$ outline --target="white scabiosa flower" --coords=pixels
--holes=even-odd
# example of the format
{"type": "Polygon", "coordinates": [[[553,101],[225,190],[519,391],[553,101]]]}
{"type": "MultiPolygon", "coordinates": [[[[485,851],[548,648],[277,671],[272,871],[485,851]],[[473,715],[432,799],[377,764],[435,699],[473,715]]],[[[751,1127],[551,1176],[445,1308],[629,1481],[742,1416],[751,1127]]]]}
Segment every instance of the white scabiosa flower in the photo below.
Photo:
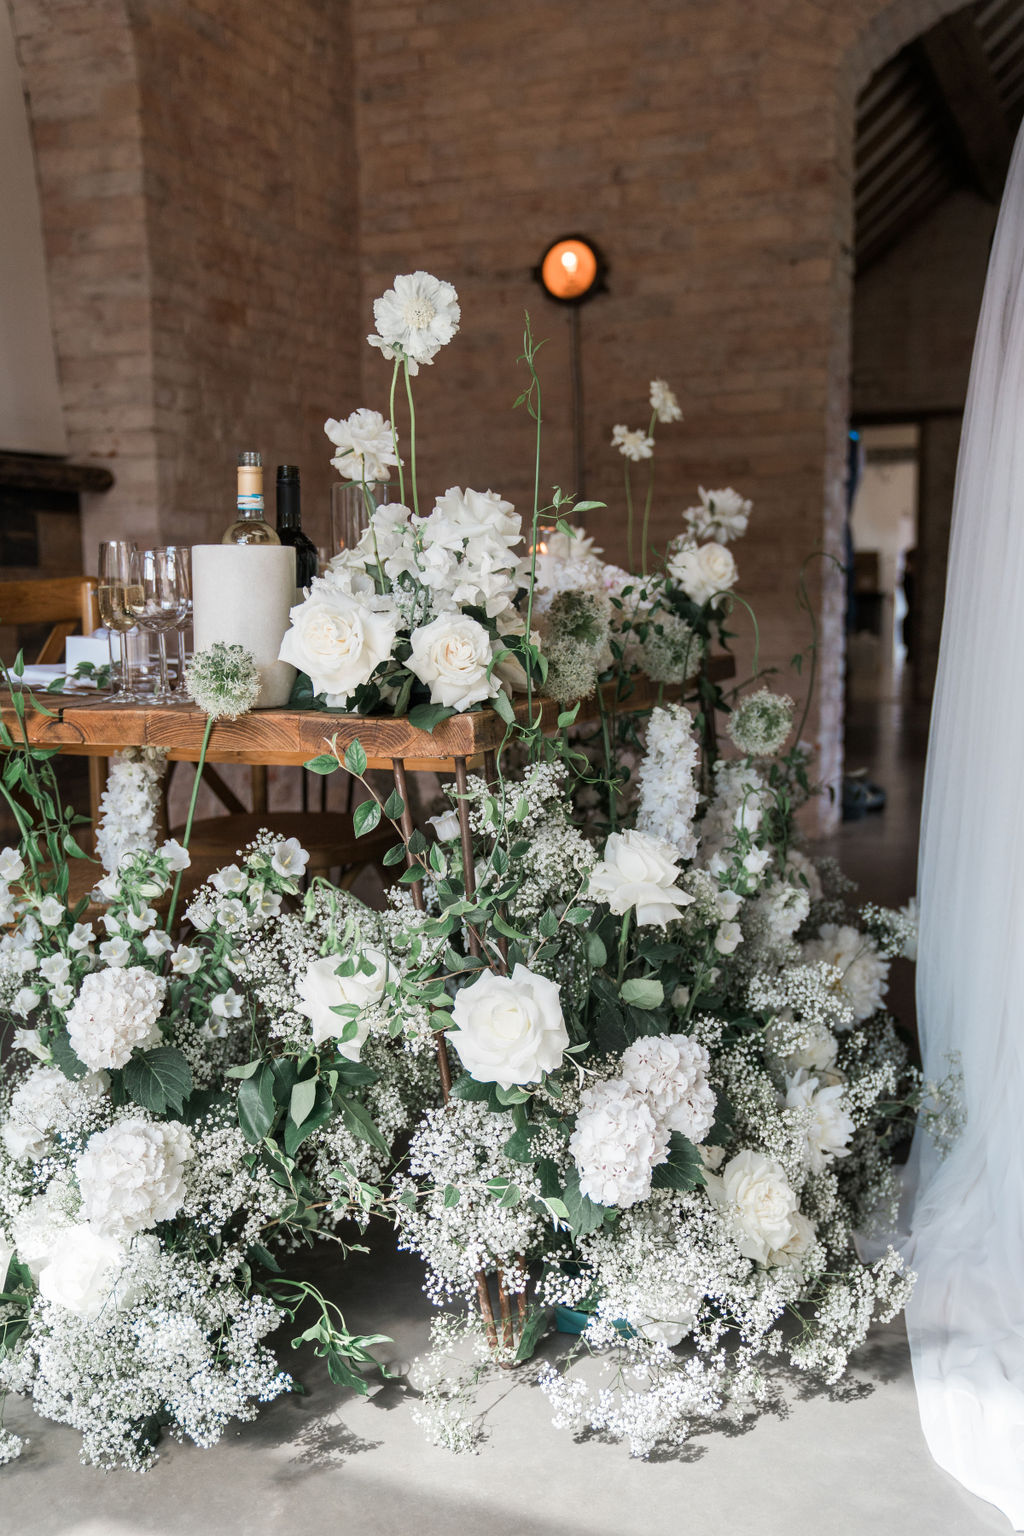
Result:
{"type": "Polygon", "coordinates": [[[568,1144],[578,1169],[581,1191],[597,1204],[627,1208],[650,1195],[653,1169],[668,1157],[669,1129],[624,1079],[615,1079],[596,1083],[583,1091],[575,1127],[568,1144]]]}
{"type": "Polygon", "coordinates": [[[689,1035],[677,1034],[640,1038],[624,1051],[621,1060],[621,1077],[647,1105],[660,1123],[697,1143],[702,1142],[714,1123],[717,1099],[708,1082],[710,1060],[707,1050],[689,1035]]]}
{"type": "Polygon", "coordinates": [[[124,1067],[135,1049],[145,1049],[158,1045],[162,1038],[159,1023],[166,987],[164,979],[139,966],[120,968],[109,968],[87,974],[67,1017],[68,1036],[77,1056],[91,1071],[124,1067]]]}
{"type": "Polygon", "coordinates": [[[484,970],[474,982],[458,990],[453,1007],[453,1018],[458,1031],[449,1036],[466,1070],[479,1082],[494,1082],[506,1089],[536,1082],[560,1066],[569,1041],[561,1006],[559,988],[554,982],[517,963],[509,977],[484,970]]]}
{"type": "Polygon", "coordinates": [[[840,973],[839,989],[843,997],[850,1005],[858,1022],[869,1018],[884,1005],[890,963],[881,957],[871,938],[849,925],[826,924],[821,926],[818,937],[802,945],[804,963],[826,962],[840,973]]]}
{"type": "Polygon", "coordinates": [[[665,380],[658,378],[650,381],[650,403],[652,411],[659,423],[666,424],[677,422],[684,418],[676,396],[674,392],[665,380]]]}
{"type": "Polygon", "coordinates": [[[394,286],[374,301],[374,318],[378,332],[366,338],[370,344],[380,348],[384,358],[391,359],[400,354],[409,360],[410,373],[416,374],[420,364],[431,364],[440,348],[451,340],[458,331],[461,314],[456,291],[452,285],[421,270],[414,273],[395,276],[394,286]]]}
{"type": "Polygon", "coordinates": [[[653,455],[654,439],[641,429],[630,430],[623,424],[616,424],[613,428],[611,446],[615,448],[626,458],[634,462],[650,459],[653,455]]]}
{"type": "Polygon", "coordinates": [[[324,425],[324,432],[338,450],[331,462],[347,481],[370,484],[387,482],[391,467],[397,467],[399,461],[395,453],[392,426],[379,412],[359,407],[344,420],[328,419],[324,425]]]}
{"type": "Polygon", "coordinates": [[[90,1137],[74,1166],[81,1195],[83,1216],[96,1231],[119,1238],[154,1227],[159,1222],[173,1218],[185,1199],[185,1166],[193,1154],[192,1137],[187,1127],[177,1121],[155,1122],[140,1117],[117,1121],[113,1126],[90,1137]]]}

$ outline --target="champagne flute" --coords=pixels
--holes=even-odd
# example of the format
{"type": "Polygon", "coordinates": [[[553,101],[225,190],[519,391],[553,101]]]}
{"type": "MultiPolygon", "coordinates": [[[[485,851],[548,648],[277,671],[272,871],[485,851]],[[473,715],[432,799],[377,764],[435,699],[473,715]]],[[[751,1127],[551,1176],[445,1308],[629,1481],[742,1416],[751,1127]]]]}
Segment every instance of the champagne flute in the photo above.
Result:
{"type": "Polygon", "coordinates": [[[137,702],[139,697],[135,690],[126,637],[129,631],[135,628],[136,620],[126,598],[132,583],[132,560],[138,551],[134,541],[117,540],[102,542],[99,547],[97,598],[102,623],[109,629],[115,631],[119,637],[121,674],[118,695],[125,702],[137,702]]]}
{"type": "Polygon", "coordinates": [[[179,556],[178,567],[180,586],[183,599],[183,609],[182,614],[176,625],[177,661],[176,692],[180,695],[184,695],[184,678],[186,663],[185,633],[192,621],[191,558],[191,549],[186,546],[168,546],[179,556]]]}
{"type": "Polygon", "coordinates": [[[181,574],[184,565],[183,550],[175,545],[137,551],[132,559],[133,580],[128,599],[130,608],[141,628],[156,634],[158,644],[159,680],[153,696],[156,703],[172,702],[168,676],[166,636],[180,621],[187,604],[181,574]]]}

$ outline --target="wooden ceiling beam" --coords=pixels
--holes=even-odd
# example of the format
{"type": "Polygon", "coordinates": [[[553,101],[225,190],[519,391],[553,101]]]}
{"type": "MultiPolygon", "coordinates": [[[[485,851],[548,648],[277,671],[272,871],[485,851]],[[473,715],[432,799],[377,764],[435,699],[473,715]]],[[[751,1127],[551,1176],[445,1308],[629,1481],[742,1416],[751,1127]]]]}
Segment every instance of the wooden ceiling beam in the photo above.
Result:
{"type": "Polygon", "coordinates": [[[993,203],[1000,200],[1014,141],[976,24],[970,11],[962,11],[946,18],[912,45],[933,82],[964,163],[980,192],[993,203]]]}

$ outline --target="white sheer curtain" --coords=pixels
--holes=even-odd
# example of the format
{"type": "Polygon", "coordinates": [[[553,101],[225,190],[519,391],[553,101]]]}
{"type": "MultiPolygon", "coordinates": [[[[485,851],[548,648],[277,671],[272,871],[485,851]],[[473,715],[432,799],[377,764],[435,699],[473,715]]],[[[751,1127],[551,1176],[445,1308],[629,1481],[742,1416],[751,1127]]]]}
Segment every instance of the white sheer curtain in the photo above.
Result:
{"type": "Polygon", "coordinates": [[[958,468],[945,614],[926,778],[919,881],[921,912],[917,994],[926,1074],[941,1080],[951,1052],[961,1055],[968,1126],[946,1162],[940,1164],[920,1134],[914,1146],[919,1183],[908,1255],[920,1278],[907,1317],[921,1419],[933,1457],[969,1489],[1004,1510],[1016,1530],[1024,1530],[1024,130],[1017,142],[992,251],[972,368],[958,468]]]}

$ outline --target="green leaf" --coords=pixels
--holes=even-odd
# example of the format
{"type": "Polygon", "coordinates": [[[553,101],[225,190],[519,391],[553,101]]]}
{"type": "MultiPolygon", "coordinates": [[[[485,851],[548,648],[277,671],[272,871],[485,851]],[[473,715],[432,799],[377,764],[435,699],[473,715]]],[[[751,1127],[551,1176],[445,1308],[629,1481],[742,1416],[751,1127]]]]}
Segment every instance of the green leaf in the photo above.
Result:
{"type": "Polygon", "coordinates": [[[274,1091],[274,1075],[269,1063],[263,1062],[253,1076],[242,1082],[238,1092],[237,1109],[239,1124],[247,1141],[257,1145],[268,1134],[277,1114],[277,1107],[274,1091]]]}
{"type": "Polygon", "coordinates": [[[544,1308],[533,1308],[521,1333],[519,1344],[515,1356],[515,1362],[521,1363],[531,1358],[535,1351],[538,1343],[546,1330],[550,1313],[544,1308]]]}
{"type": "Polygon", "coordinates": [[[637,978],[624,981],[620,991],[621,998],[625,1003],[642,1010],[651,1010],[660,1006],[664,1000],[664,989],[662,983],[652,978],[637,978]]]}
{"type": "Polygon", "coordinates": [[[580,708],[580,703],[578,702],[569,710],[563,711],[558,715],[556,724],[560,728],[566,728],[570,726],[574,723],[580,708]]]}
{"type": "Polygon", "coordinates": [[[514,1184],[509,1184],[502,1195],[499,1204],[499,1208],[510,1208],[518,1205],[522,1197],[520,1188],[514,1184]]]}
{"type": "Polygon", "coordinates": [[[554,913],[550,908],[545,910],[540,919],[539,928],[541,935],[546,938],[554,937],[558,930],[558,920],[554,913]]]}
{"type": "Polygon", "coordinates": [[[555,1196],[543,1197],[543,1202],[550,1212],[553,1215],[562,1221],[569,1222],[570,1218],[568,1208],[563,1200],[555,1196]]]}
{"type": "Polygon", "coordinates": [[[236,1066],[225,1069],[225,1076],[236,1079],[243,1080],[250,1078],[256,1071],[260,1065],[260,1059],[258,1058],[242,1066],[236,1066]]]}
{"type": "Polygon", "coordinates": [[[578,926],[585,924],[592,918],[593,914],[592,909],[585,907],[573,907],[566,912],[565,917],[565,921],[571,925],[578,926]]]}
{"type": "Polygon", "coordinates": [[[124,1069],[124,1086],[129,1097],[137,1104],[155,1114],[164,1114],[170,1109],[180,1116],[186,1099],[192,1091],[192,1076],[186,1058],[173,1046],[161,1046],[144,1053],[135,1052],[124,1069]]]}
{"type": "Polygon", "coordinates": [[[396,821],[400,819],[404,813],[405,803],[398,790],[394,788],[384,804],[384,814],[389,818],[396,821]]]}
{"type": "Polygon", "coordinates": [[[456,712],[453,708],[433,703],[425,703],[414,706],[410,711],[408,717],[409,723],[415,728],[429,733],[433,732],[437,725],[453,716],[456,712]]]}
{"type": "Polygon", "coordinates": [[[692,1142],[677,1132],[672,1132],[670,1136],[669,1152],[667,1161],[655,1167],[652,1173],[652,1188],[685,1191],[705,1185],[704,1167],[699,1152],[692,1142]]]}
{"type": "Polygon", "coordinates": [[[585,945],[588,962],[593,969],[598,970],[607,963],[607,949],[599,935],[595,932],[589,932],[585,939],[585,945]]]}
{"type": "Polygon", "coordinates": [[[369,1143],[386,1156],[390,1154],[390,1148],[364,1106],[358,1099],[342,1098],[339,1106],[344,1119],[353,1133],[369,1143]]]}
{"type": "Polygon", "coordinates": [[[315,1076],[296,1082],[291,1091],[289,1109],[289,1117],[296,1126],[301,1126],[309,1116],[315,1103],[318,1080],[315,1076]]]}
{"type": "Polygon", "coordinates": [[[516,721],[514,710],[508,698],[504,692],[499,692],[493,701],[493,707],[501,719],[510,725],[514,725],[516,721]]]}
{"type": "Polygon", "coordinates": [[[75,1052],[65,1031],[61,1030],[53,1038],[49,1044],[54,1063],[68,1079],[77,1080],[85,1076],[88,1069],[75,1052]]]}
{"type": "Polygon", "coordinates": [[[463,1071],[453,1083],[450,1096],[468,1102],[485,1101],[489,1099],[494,1085],[478,1082],[468,1071],[463,1071]]]}
{"type": "Polygon", "coordinates": [[[314,773],[326,776],[336,771],[340,766],[338,761],[332,754],[321,754],[304,763],[304,768],[314,773]]]}
{"type": "Polygon", "coordinates": [[[584,1236],[596,1230],[606,1221],[614,1218],[616,1214],[612,1209],[595,1203],[580,1191],[578,1170],[573,1166],[567,1174],[564,1192],[562,1197],[573,1236],[584,1236]]]}
{"type": "Polygon", "coordinates": [[[361,777],[366,771],[367,763],[366,755],[359,741],[355,738],[345,753],[344,760],[344,765],[347,771],[357,777],[361,777]]]}
{"type": "Polygon", "coordinates": [[[405,848],[404,844],[397,844],[386,851],[381,862],[389,868],[402,862],[405,857],[405,848]]]}
{"type": "Polygon", "coordinates": [[[363,836],[376,828],[381,818],[381,807],[375,799],[368,799],[361,802],[355,809],[353,816],[353,826],[356,837],[363,836]]]}
{"type": "Polygon", "coordinates": [[[461,1198],[461,1194],[458,1188],[450,1184],[445,1186],[443,1197],[443,1204],[445,1208],[451,1208],[457,1205],[461,1198]]]}
{"type": "Polygon", "coordinates": [[[513,1132],[504,1143],[502,1149],[507,1156],[515,1161],[527,1163],[532,1161],[530,1127],[524,1125],[513,1132]]]}
{"type": "Polygon", "coordinates": [[[301,1081],[292,1089],[292,1105],[294,1105],[296,1091],[312,1084],[315,1091],[314,1103],[300,1124],[296,1123],[290,1112],[284,1131],[284,1148],[288,1156],[294,1157],[303,1141],[317,1129],[328,1121],[333,1113],[333,1102],[332,1097],[325,1083],[314,1078],[301,1081]]]}

